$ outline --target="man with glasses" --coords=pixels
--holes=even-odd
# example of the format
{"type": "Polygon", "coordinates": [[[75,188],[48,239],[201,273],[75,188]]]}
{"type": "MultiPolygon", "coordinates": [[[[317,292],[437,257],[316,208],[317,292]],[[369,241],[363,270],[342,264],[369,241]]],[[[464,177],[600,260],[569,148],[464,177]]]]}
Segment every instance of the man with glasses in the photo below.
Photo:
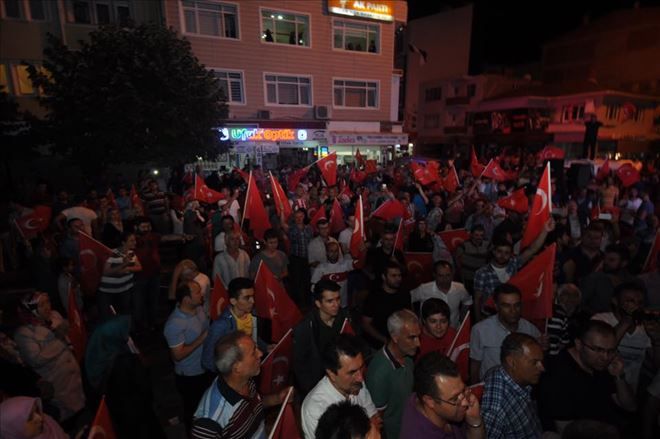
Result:
{"type": "Polygon", "coordinates": [[[563,351],[548,364],[548,370],[539,383],[539,408],[544,428],[561,432],[572,421],[578,419],[591,419],[615,425],[620,424],[620,408],[631,412],[635,410],[635,398],[632,388],[626,380],[623,361],[617,353],[617,342],[614,328],[602,321],[590,320],[582,329],[575,340],[575,345],[563,351]]]}
{"type": "Polygon", "coordinates": [[[455,438],[460,439],[481,439],[486,438],[486,434],[478,400],[465,385],[455,364],[445,356],[435,351],[426,355],[417,363],[414,373],[414,394],[406,400],[402,420],[400,439],[436,438],[441,439],[455,438]]]}
{"type": "Polygon", "coordinates": [[[503,340],[500,351],[501,365],[490,370],[485,377],[484,394],[482,400],[482,413],[488,438],[493,439],[515,438],[519,439],[530,438],[539,438],[542,434],[542,426],[536,409],[536,405],[531,398],[532,385],[537,384],[544,369],[543,362],[543,350],[536,339],[526,334],[518,333],[511,333],[503,340]]]}

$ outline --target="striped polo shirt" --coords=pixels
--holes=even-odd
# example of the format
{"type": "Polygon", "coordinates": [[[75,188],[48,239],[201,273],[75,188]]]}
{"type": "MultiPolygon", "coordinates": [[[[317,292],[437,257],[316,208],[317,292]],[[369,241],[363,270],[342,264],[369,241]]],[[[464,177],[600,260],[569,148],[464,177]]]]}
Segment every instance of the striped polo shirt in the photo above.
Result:
{"type": "MultiPolygon", "coordinates": [[[[134,274],[131,272],[115,276],[106,275],[102,275],[99,291],[106,293],[111,293],[113,294],[126,292],[133,288],[134,284],[134,274]]],[[[112,256],[107,259],[107,263],[110,263],[112,269],[123,263],[123,258],[120,256],[112,256]]]]}

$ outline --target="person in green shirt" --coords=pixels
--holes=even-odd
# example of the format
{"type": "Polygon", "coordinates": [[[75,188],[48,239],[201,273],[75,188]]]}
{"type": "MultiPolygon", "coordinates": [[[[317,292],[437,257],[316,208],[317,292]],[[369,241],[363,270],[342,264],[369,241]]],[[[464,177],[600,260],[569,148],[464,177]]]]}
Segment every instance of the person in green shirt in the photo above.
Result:
{"type": "Polygon", "coordinates": [[[399,439],[402,416],[405,404],[413,389],[413,372],[414,364],[413,359],[420,345],[421,328],[417,317],[412,311],[405,309],[394,313],[387,319],[387,326],[390,338],[387,343],[374,356],[369,365],[366,380],[366,384],[376,408],[382,412],[384,429],[387,439],[399,439]]]}

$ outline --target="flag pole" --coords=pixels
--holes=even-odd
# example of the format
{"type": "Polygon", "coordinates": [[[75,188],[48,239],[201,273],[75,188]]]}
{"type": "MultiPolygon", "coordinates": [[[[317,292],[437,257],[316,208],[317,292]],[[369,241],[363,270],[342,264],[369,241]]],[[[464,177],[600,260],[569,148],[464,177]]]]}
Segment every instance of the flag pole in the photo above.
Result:
{"type": "Polygon", "coordinates": [[[290,387],[288,392],[283,401],[277,417],[273,425],[273,427],[270,433],[269,434],[268,439],[273,439],[274,434],[280,421],[282,417],[287,404],[288,404],[290,398],[294,387],[290,387]]]}
{"type": "Polygon", "coordinates": [[[289,329],[285,334],[278,342],[262,360],[261,365],[263,365],[272,354],[280,345],[289,334],[291,331],[292,333],[292,328],[289,328],[289,329]]]}
{"type": "Polygon", "coordinates": [[[470,315],[470,311],[468,310],[454,338],[448,350],[447,349],[448,356],[451,356],[452,352],[456,346],[457,340],[463,328],[467,322],[470,315]]]}
{"type": "Polygon", "coordinates": [[[243,230],[243,226],[246,214],[247,214],[247,208],[249,200],[251,183],[252,179],[252,171],[250,171],[247,189],[246,198],[241,221],[241,226],[240,224],[241,231],[243,230]]]}

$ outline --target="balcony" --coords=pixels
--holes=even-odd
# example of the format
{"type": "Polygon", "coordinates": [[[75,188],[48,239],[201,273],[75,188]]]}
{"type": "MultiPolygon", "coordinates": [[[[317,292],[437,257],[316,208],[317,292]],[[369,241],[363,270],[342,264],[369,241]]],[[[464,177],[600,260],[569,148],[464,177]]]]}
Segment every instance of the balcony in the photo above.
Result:
{"type": "Polygon", "coordinates": [[[456,96],[454,97],[447,97],[445,102],[447,106],[451,106],[468,105],[470,104],[470,97],[468,96],[456,96]]]}
{"type": "Polygon", "coordinates": [[[444,134],[467,134],[467,126],[445,126],[443,129],[444,134]]]}

